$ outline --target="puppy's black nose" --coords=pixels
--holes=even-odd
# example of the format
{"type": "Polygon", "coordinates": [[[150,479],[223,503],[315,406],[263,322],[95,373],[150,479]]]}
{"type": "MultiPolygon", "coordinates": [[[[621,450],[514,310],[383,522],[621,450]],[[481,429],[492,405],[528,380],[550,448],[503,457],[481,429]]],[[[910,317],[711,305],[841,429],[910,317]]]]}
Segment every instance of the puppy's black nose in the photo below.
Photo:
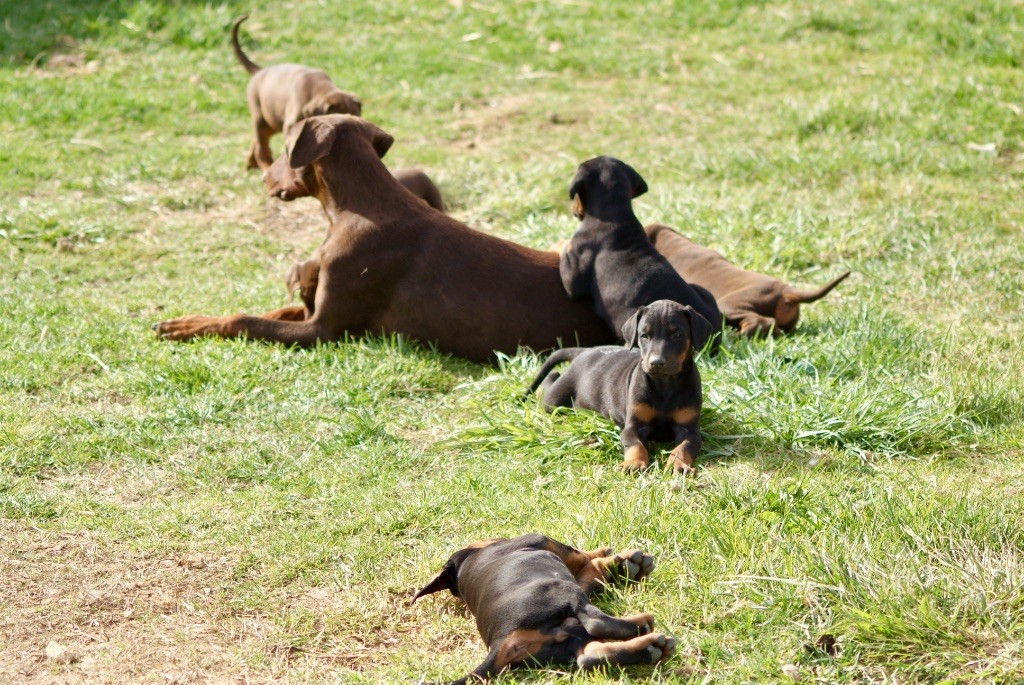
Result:
{"type": "Polygon", "coordinates": [[[666,367],[666,362],[664,358],[660,357],[651,357],[648,361],[651,370],[658,371],[662,370],[666,367]]]}

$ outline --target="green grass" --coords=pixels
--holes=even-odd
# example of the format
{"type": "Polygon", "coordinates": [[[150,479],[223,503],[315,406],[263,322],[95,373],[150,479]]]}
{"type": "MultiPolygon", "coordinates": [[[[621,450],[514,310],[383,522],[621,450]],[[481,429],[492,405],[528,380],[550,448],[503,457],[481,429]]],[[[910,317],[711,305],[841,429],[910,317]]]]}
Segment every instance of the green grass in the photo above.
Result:
{"type": "Polygon", "coordinates": [[[459,603],[437,596],[409,606],[408,599],[456,548],[473,539],[539,531],[578,546],[645,547],[659,566],[643,585],[610,589],[597,600],[609,612],[648,611],[681,642],[677,656],[657,669],[577,675],[525,670],[501,682],[790,682],[781,667],[795,664],[804,683],[1007,683],[1024,681],[1023,350],[1024,12],[1011,0],[811,3],[803,2],[376,2],[0,2],[0,378],[0,601],[0,673],[42,681],[87,677],[108,682],[188,682],[195,679],[373,683],[455,678],[479,663],[484,651],[459,603]],[[285,206],[264,198],[258,176],[242,171],[248,136],[244,73],[227,48],[229,23],[246,10],[243,43],[258,64],[293,61],[321,67],[364,101],[364,114],[396,137],[388,164],[423,167],[439,184],[454,214],[479,229],[542,248],[574,230],[564,193],[578,162],[597,154],[614,154],[635,166],[652,189],[635,203],[641,221],[669,223],[747,267],[810,286],[851,268],[856,273],[824,301],[807,306],[792,338],[752,342],[729,335],[720,356],[700,361],[706,398],[699,477],[681,486],[658,469],[634,477],[620,472],[617,430],[584,411],[547,414],[517,399],[540,362],[530,351],[481,367],[396,339],[358,339],[302,351],[240,341],[158,342],[148,328],[156,320],[189,313],[259,312],[281,306],[284,268],[320,243],[324,219],[313,200],[285,206]],[[81,657],[71,665],[47,663],[42,651],[54,639],[81,657]],[[836,655],[814,647],[825,634],[839,640],[836,655]]]}

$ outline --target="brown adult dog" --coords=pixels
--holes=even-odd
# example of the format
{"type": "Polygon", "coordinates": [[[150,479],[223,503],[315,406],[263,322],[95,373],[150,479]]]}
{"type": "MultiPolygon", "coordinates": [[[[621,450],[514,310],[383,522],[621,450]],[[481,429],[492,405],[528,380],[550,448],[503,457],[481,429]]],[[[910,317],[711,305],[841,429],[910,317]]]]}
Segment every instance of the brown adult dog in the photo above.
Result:
{"type": "Polygon", "coordinates": [[[584,552],[537,533],[511,538],[475,542],[453,554],[443,568],[414,598],[445,590],[464,600],[475,618],[479,632],[489,649],[486,659],[471,674],[449,684],[460,685],[486,679],[508,668],[531,663],[578,666],[585,670],[604,665],[656,664],[672,654],[676,640],[659,633],[652,633],[653,619],[649,613],[619,619],[608,615],[590,603],[587,595],[616,576],[638,581],[653,571],[654,559],[637,549],[613,555],[610,547],[584,552]]]}
{"type": "Polygon", "coordinates": [[[269,146],[269,139],[275,133],[285,131],[295,122],[312,116],[335,113],[361,114],[361,102],[352,94],[339,90],[323,71],[294,64],[280,64],[262,68],[251,61],[242,50],[238,41],[238,28],[248,15],[243,15],[234,22],[231,32],[232,46],[237,59],[252,76],[247,87],[247,98],[252,120],[253,138],[248,157],[248,167],[265,169],[273,163],[274,158],[269,146]]]}
{"type": "Polygon", "coordinates": [[[395,180],[380,160],[394,139],[372,123],[347,115],[328,115],[305,120],[288,130],[288,154],[273,165],[264,178],[273,195],[277,188],[291,198],[312,195],[319,199],[331,222],[322,248],[313,314],[307,318],[303,307],[290,307],[261,316],[190,316],[159,323],[155,326],[158,337],[184,341],[198,336],[246,337],[304,346],[366,333],[399,333],[424,343],[436,343],[440,351],[479,361],[492,360],[494,351],[513,354],[521,344],[539,350],[565,343],[588,346],[613,342],[614,335],[585,302],[573,302],[565,295],[559,276],[557,255],[528,248],[474,230],[421,202],[395,180]]]}
{"type": "Polygon", "coordinates": [[[744,270],[732,264],[716,251],[696,244],[671,228],[660,223],[644,227],[650,239],[657,249],[686,280],[702,286],[712,293],[727,323],[749,337],[771,334],[777,336],[793,330],[799,318],[799,304],[813,302],[824,296],[850,275],[849,270],[816,290],[798,290],[778,279],[765,275],[744,270]]]}
{"type": "MultiPolygon", "coordinates": [[[[306,309],[306,317],[311,316],[315,306],[315,297],[321,260],[319,246],[308,260],[295,262],[286,273],[285,280],[290,302],[293,298],[295,290],[299,290],[301,298],[306,309]]],[[[443,212],[445,208],[440,191],[427,174],[417,168],[392,170],[392,174],[401,185],[428,205],[443,212]]],[[[288,193],[284,189],[274,188],[271,194],[286,201],[292,198],[284,196],[288,193]]]]}

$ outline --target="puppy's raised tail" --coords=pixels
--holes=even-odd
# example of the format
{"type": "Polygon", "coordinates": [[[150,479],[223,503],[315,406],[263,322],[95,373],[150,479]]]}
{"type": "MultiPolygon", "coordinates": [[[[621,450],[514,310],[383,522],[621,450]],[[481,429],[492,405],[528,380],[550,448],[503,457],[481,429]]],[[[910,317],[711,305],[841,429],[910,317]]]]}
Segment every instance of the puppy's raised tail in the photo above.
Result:
{"type": "Polygon", "coordinates": [[[808,303],[813,302],[827,295],[832,289],[849,276],[852,272],[848,271],[841,275],[820,288],[815,290],[800,290],[787,286],[783,293],[783,297],[790,303],[808,303]]]}
{"type": "Polygon", "coordinates": [[[240,26],[248,17],[248,15],[242,15],[233,23],[231,31],[231,40],[234,53],[239,61],[250,74],[254,74],[262,68],[249,59],[242,50],[238,41],[238,30],[240,26]]]}
{"type": "Polygon", "coordinates": [[[566,361],[572,361],[588,348],[575,347],[558,349],[551,354],[542,366],[526,392],[522,395],[521,400],[526,401],[537,389],[555,366],[566,361]]]}

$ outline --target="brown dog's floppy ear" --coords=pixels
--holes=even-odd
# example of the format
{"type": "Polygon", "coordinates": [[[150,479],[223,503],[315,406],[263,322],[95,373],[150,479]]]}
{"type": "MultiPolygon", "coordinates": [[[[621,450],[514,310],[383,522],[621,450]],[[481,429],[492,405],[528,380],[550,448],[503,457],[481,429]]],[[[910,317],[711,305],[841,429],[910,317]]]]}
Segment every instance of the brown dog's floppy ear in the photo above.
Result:
{"type": "Polygon", "coordinates": [[[646,193],[648,191],[648,187],[644,179],[639,174],[639,173],[628,164],[622,163],[629,177],[633,192],[632,197],[635,198],[646,193]]]}
{"type": "Polygon", "coordinates": [[[287,131],[286,149],[289,165],[293,170],[310,164],[326,156],[330,151],[334,141],[337,127],[319,119],[314,118],[303,120],[292,125],[287,131]]]}
{"type": "Polygon", "coordinates": [[[691,339],[695,348],[699,350],[715,332],[713,325],[702,315],[690,306],[686,305],[683,309],[690,322],[691,334],[691,339]]]}
{"type": "Polygon", "coordinates": [[[388,151],[394,142],[394,138],[377,126],[362,119],[364,130],[374,149],[378,156],[382,158],[388,151]]]}
{"type": "Polygon", "coordinates": [[[631,349],[638,346],[639,332],[639,325],[643,315],[647,312],[647,306],[642,306],[623,324],[621,332],[627,349],[631,349]]]}

